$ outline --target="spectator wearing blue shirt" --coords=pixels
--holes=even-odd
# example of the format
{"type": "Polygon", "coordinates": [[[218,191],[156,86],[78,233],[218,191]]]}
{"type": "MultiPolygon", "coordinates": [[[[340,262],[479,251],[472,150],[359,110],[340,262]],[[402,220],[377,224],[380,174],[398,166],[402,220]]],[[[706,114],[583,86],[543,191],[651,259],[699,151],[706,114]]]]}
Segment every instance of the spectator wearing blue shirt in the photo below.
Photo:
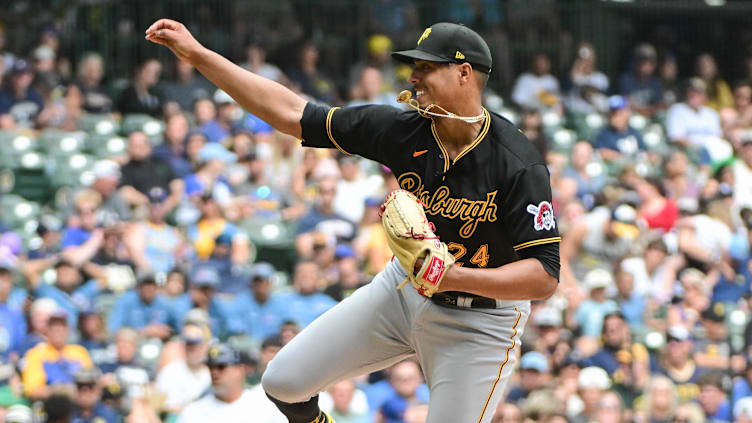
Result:
{"type": "Polygon", "coordinates": [[[327,177],[320,180],[317,184],[317,191],[313,206],[298,222],[297,235],[295,244],[299,254],[305,257],[312,257],[315,241],[315,234],[322,233],[329,237],[335,237],[337,241],[352,240],[358,231],[354,223],[334,210],[334,202],[337,192],[337,178],[327,177]]]}
{"type": "MultiPolygon", "coordinates": [[[[221,142],[231,136],[232,131],[238,123],[237,114],[237,110],[239,110],[239,105],[227,93],[219,88],[213,95],[214,104],[216,104],[216,117],[203,124],[200,129],[207,137],[210,142],[221,142]]],[[[242,117],[242,109],[240,114],[242,117]]]]}
{"type": "Polygon", "coordinates": [[[404,414],[409,404],[416,402],[422,402],[418,396],[418,391],[423,381],[419,366],[415,361],[407,360],[396,365],[391,369],[389,381],[394,390],[393,394],[386,398],[379,410],[380,413],[385,423],[404,423],[404,414]]]}
{"type": "Polygon", "coordinates": [[[97,277],[86,282],[83,281],[83,276],[79,268],[67,260],[60,260],[55,264],[56,280],[54,285],[43,282],[38,274],[30,274],[28,280],[37,298],[50,298],[67,313],[69,327],[76,327],[79,311],[92,308],[95,298],[105,286],[106,280],[102,275],[97,275],[97,277]]]}
{"type": "Polygon", "coordinates": [[[613,96],[609,98],[609,118],[608,125],[597,134],[594,141],[594,145],[603,159],[609,161],[621,158],[628,158],[635,159],[637,154],[641,151],[645,151],[646,147],[640,133],[629,126],[629,120],[632,114],[627,99],[621,96],[613,96]]]}
{"type": "Polygon", "coordinates": [[[643,316],[646,304],[643,295],[634,291],[634,275],[623,269],[621,265],[617,265],[615,274],[617,293],[615,300],[619,306],[621,313],[625,318],[631,327],[637,329],[641,328],[643,324],[643,316]]]}
{"type": "Polygon", "coordinates": [[[147,367],[139,357],[139,345],[141,337],[137,331],[131,328],[123,327],[114,335],[115,352],[115,356],[113,360],[100,366],[100,370],[105,373],[109,373],[118,377],[118,381],[126,385],[140,384],[151,379],[147,367]]]}
{"type": "Polygon", "coordinates": [[[521,403],[527,398],[529,394],[535,390],[545,388],[550,381],[550,367],[547,357],[541,353],[536,351],[529,351],[522,356],[520,360],[520,373],[519,386],[512,387],[506,397],[506,402],[521,403]]]}
{"type": "Polygon", "coordinates": [[[178,113],[169,117],[166,122],[164,137],[163,142],[153,150],[152,156],[167,164],[175,175],[180,178],[183,178],[192,171],[192,167],[186,155],[186,141],[189,130],[189,123],[185,115],[178,113]]]}
{"type": "Polygon", "coordinates": [[[734,382],[732,392],[732,402],[735,404],[739,402],[742,398],[747,397],[752,397],[752,360],[748,360],[746,368],[744,374],[734,382]]]}
{"type": "Polygon", "coordinates": [[[242,130],[249,131],[255,136],[261,136],[262,138],[265,136],[270,136],[275,132],[274,128],[264,121],[258,117],[250,113],[246,113],[238,129],[242,130]]]}
{"type": "Polygon", "coordinates": [[[149,271],[139,275],[137,288],[125,292],[117,301],[110,317],[108,326],[110,333],[114,333],[122,327],[129,327],[138,330],[146,337],[154,337],[165,339],[170,335],[170,304],[158,291],[155,275],[149,271]]]}
{"type": "Polygon", "coordinates": [[[257,263],[251,271],[250,284],[250,291],[247,290],[236,295],[233,305],[234,319],[243,322],[246,334],[259,341],[277,335],[282,325],[285,308],[284,303],[279,300],[279,294],[272,293],[272,285],[271,278],[275,270],[269,263],[257,263]]]}
{"type": "Polygon", "coordinates": [[[13,282],[13,269],[10,264],[0,262],[0,362],[6,362],[9,360],[14,361],[20,357],[22,347],[24,343],[27,331],[26,320],[21,310],[10,306],[8,302],[12,290],[13,282]]]}
{"type": "Polygon", "coordinates": [[[700,390],[698,401],[705,415],[707,421],[717,423],[732,422],[732,415],[731,405],[726,395],[727,386],[727,376],[720,372],[710,372],[703,375],[699,378],[697,383],[700,390]]]}
{"type": "Polygon", "coordinates": [[[297,322],[302,328],[308,325],[319,316],[334,306],[337,303],[331,297],[319,291],[321,280],[321,272],[318,264],[313,261],[302,261],[296,265],[293,278],[293,284],[294,292],[290,292],[281,294],[279,300],[286,310],[284,318],[297,322]]]}
{"type": "Polygon", "coordinates": [[[100,367],[115,360],[115,355],[110,347],[110,341],[107,336],[107,332],[102,315],[94,309],[83,310],[79,313],[78,322],[79,344],[87,349],[94,365],[100,367]]]}
{"type": "Polygon", "coordinates": [[[124,236],[124,243],[128,250],[130,257],[139,269],[149,269],[155,272],[169,272],[183,259],[186,248],[186,243],[180,231],[166,222],[165,218],[168,211],[165,207],[166,193],[160,187],[155,187],[148,193],[149,203],[147,220],[132,224],[124,236]]]}
{"type": "Polygon", "coordinates": [[[41,259],[53,256],[60,251],[61,231],[61,225],[57,219],[45,219],[48,221],[40,221],[37,227],[36,232],[42,240],[41,245],[36,248],[29,251],[27,256],[29,260],[41,259]]]}
{"type": "Polygon", "coordinates": [[[195,124],[197,131],[205,136],[207,143],[218,142],[229,135],[229,129],[224,129],[216,119],[217,115],[217,109],[212,99],[206,98],[200,98],[195,101],[193,105],[193,114],[195,117],[195,124]]]}
{"type": "Polygon", "coordinates": [[[223,206],[228,205],[231,199],[232,191],[230,185],[223,176],[227,165],[236,162],[237,156],[218,143],[210,143],[202,147],[198,154],[201,164],[195,173],[188,174],[185,178],[185,192],[187,196],[197,196],[210,195],[223,206]]]}
{"type": "Polygon", "coordinates": [[[565,170],[564,168],[563,177],[568,180],[572,180],[576,185],[576,195],[582,202],[586,209],[591,210],[595,205],[597,195],[602,192],[608,181],[607,172],[592,172],[591,169],[599,167],[592,164],[596,164],[600,165],[599,161],[594,157],[593,147],[590,142],[584,141],[579,141],[572,146],[570,164],[565,170]]]}
{"type": "Polygon", "coordinates": [[[75,373],[74,378],[76,389],[74,399],[75,407],[71,423],[119,423],[121,420],[116,411],[101,402],[102,392],[102,387],[100,383],[101,372],[95,367],[91,368],[82,368],[75,373]]]}
{"type": "Polygon", "coordinates": [[[600,335],[604,318],[608,314],[618,310],[618,305],[612,300],[607,297],[606,288],[612,287],[614,283],[613,278],[608,271],[601,269],[595,269],[588,272],[585,277],[585,285],[590,293],[589,297],[580,304],[575,313],[575,319],[579,325],[584,336],[598,337],[600,335]]]}
{"type": "Polygon", "coordinates": [[[248,291],[249,267],[245,265],[233,263],[231,255],[232,249],[232,238],[226,234],[222,234],[215,239],[215,245],[210,257],[206,260],[201,262],[201,266],[212,267],[218,274],[220,279],[220,283],[217,288],[219,293],[235,295],[248,291]]]}
{"type": "Polygon", "coordinates": [[[627,97],[632,107],[639,113],[648,117],[652,117],[655,111],[660,107],[663,96],[663,89],[661,81],[655,74],[657,66],[657,54],[655,48],[648,44],[641,44],[635,49],[633,69],[632,71],[621,76],[619,83],[619,94],[627,97]]]}
{"type": "Polygon", "coordinates": [[[602,337],[603,346],[595,354],[584,360],[583,364],[587,367],[594,366],[604,369],[611,377],[614,383],[620,384],[629,383],[630,387],[634,381],[624,373],[631,374],[634,368],[641,368],[644,374],[648,374],[649,358],[647,349],[639,343],[632,343],[630,328],[625,321],[625,317],[617,312],[605,315],[603,324],[602,337]],[[627,372],[624,368],[625,365],[630,368],[627,372]]]}
{"type": "Polygon", "coordinates": [[[23,60],[16,60],[11,69],[7,86],[0,91],[0,116],[5,115],[10,115],[18,123],[25,127],[32,127],[37,116],[44,107],[44,102],[42,96],[31,86],[34,76],[33,71],[29,64],[23,60]]]}
{"type": "Polygon", "coordinates": [[[76,213],[70,220],[73,223],[67,227],[63,233],[60,247],[64,258],[75,264],[81,264],[91,260],[102,245],[104,240],[104,231],[98,227],[99,222],[98,209],[102,201],[101,195],[94,190],[86,189],[76,194],[74,201],[76,213]]]}
{"type": "MultiPolygon", "coordinates": [[[[378,381],[370,384],[363,385],[359,387],[366,395],[369,407],[373,415],[378,411],[388,398],[392,397],[396,394],[395,390],[388,379],[382,379],[378,381]]],[[[425,383],[421,383],[416,392],[416,396],[421,403],[428,403],[429,397],[429,389],[425,383]]]]}
{"type": "Polygon", "coordinates": [[[213,268],[199,265],[190,278],[190,288],[187,296],[180,297],[173,302],[172,315],[171,321],[176,331],[184,326],[188,312],[196,308],[204,310],[209,315],[209,326],[211,333],[221,339],[225,339],[228,335],[243,333],[242,322],[232,318],[230,305],[215,296],[216,291],[220,282],[218,273],[213,268]]]}

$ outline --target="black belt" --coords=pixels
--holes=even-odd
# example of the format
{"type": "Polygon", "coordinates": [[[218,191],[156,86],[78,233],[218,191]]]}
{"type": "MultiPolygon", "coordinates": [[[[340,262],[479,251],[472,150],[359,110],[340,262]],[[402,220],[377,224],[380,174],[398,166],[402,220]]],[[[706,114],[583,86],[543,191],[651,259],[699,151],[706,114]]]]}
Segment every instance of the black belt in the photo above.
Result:
{"type": "Polygon", "coordinates": [[[498,308],[498,304],[497,300],[491,298],[457,294],[453,293],[436,293],[431,297],[430,297],[433,302],[439,305],[451,307],[464,308],[498,308]]]}

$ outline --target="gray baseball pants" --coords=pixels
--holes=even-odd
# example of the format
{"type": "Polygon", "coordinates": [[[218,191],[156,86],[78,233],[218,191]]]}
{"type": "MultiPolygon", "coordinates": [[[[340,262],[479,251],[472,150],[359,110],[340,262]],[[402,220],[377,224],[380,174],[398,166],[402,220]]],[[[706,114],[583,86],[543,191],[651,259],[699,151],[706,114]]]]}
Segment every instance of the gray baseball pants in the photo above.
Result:
{"type": "Polygon", "coordinates": [[[530,311],[530,301],[502,301],[497,309],[472,309],[441,306],[422,296],[409,284],[400,291],[395,288],[405,277],[405,272],[395,259],[373,280],[315,320],[282,349],[269,364],[262,378],[263,387],[268,394],[284,402],[294,403],[307,401],[335,382],[385,368],[415,354],[421,365],[430,394],[428,423],[462,423],[466,422],[489,423],[517,364],[521,336],[530,311]]]}

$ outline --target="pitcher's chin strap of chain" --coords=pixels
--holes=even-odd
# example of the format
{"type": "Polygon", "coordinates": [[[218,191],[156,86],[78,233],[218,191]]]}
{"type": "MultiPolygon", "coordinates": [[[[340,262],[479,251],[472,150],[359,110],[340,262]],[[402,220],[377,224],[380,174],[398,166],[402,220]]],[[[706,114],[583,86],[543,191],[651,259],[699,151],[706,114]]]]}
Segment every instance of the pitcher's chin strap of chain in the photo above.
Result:
{"type": "Polygon", "coordinates": [[[470,117],[459,116],[451,112],[436,104],[431,104],[424,109],[420,107],[419,102],[415,99],[412,98],[412,92],[408,90],[402,90],[397,97],[397,101],[401,103],[405,103],[416,110],[421,117],[428,118],[432,116],[456,119],[461,120],[467,123],[473,123],[481,121],[485,118],[484,112],[476,116],[470,117]],[[432,108],[436,108],[443,112],[443,114],[439,113],[435,113],[430,111],[432,108]]]}

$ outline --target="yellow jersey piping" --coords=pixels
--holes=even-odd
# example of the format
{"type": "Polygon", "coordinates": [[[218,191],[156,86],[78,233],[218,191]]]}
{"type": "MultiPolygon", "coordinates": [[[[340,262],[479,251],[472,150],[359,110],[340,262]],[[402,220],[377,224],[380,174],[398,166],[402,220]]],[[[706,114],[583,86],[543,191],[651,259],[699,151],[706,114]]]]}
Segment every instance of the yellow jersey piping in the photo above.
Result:
{"type": "Polygon", "coordinates": [[[553,237],[549,238],[546,238],[534,240],[523,243],[513,246],[513,249],[516,251],[526,248],[538,245],[546,244],[550,243],[559,242],[561,241],[561,237],[553,237]]]}
{"type": "Polygon", "coordinates": [[[340,108],[338,107],[332,107],[329,111],[327,115],[326,122],[326,131],[329,138],[336,148],[345,154],[350,155],[352,154],[346,151],[335,141],[332,130],[331,125],[334,111],[340,108]]]}
{"type": "Polygon", "coordinates": [[[510,351],[516,346],[516,342],[515,338],[517,334],[517,326],[521,319],[522,314],[515,306],[515,310],[518,315],[516,320],[513,326],[513,333],[511,337],[512,343],[506,350],[506,355],[504,361],[500,364],[496,379],[494,381],[488,396],[485,402],[479,418],[476,422],[481,423],[481,422],[486,411],[494,391],[501,377],[503,369],[505,365],[509,360],[510,351]]]}

